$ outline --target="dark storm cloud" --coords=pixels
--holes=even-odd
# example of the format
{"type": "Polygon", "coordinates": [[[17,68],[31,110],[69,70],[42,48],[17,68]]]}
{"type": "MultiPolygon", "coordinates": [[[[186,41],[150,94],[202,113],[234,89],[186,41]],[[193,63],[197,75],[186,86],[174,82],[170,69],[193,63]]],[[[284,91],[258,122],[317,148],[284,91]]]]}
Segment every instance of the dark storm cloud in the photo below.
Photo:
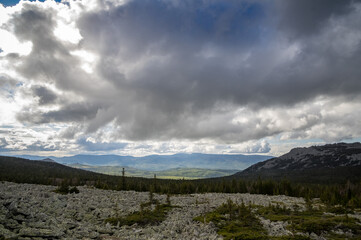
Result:
{"type": "Polygon", "coordinates": [[[83,122],[91,119],[95,117],[98,108],[93,105],[85,103],[73,103],[75,104],[67,105],[63,106],[62,108],[58,110],[42,112],[40,111],[33,111],[35,112],[27,111],[19,112],[17,115],[18,120],[24,122],[28,122],[37,124],[57,122],[83,122]]]}
{"type": "Polygon", "coordinates": [[[306,0],[298,1],[278,0],[277,2],[279,9],[279,15],[280,21],[279,25],[281,29],[287,31],[293,37],[302,37],[318,33],[331,17],[336,17],[347,14],[352,10],[351,3],[356,2],[361,2],[358,0],[331,0],[333,1],[325,0],[306,0]]]}
{"type": "MultiPolygon", "coordinates": [[[[25,76],[37,82],[52,84],[58,89],[79,98],[68,98],[63,102],[57,100],[59,110],[38,110],[33,108],[18,114],[18,120],[36,123],[65,122],[80,122],[89,134],[112,122],[115,126],[113,134],[120,138],[135,140],[202,139],[206,138],[229,142],[244,141],[282,133],[285,129],[274,123],[283,118],[282,114],[266,117],[256,115],[254,111],[265,109],[283,108],[287,112],[297,105],[309,103],[322,95],[330,98],[357,97],[361,92],[361,29],[361,6],[358,1],[224,1],[218,0],[196,1],[131,0],[122,5],[97,9],[80,15],[77,25],[83,38],[78,45],[65,44],[52,34],[56,26],[56,13],[28,5],[11,20],[18,38],[33,42],[33,51],[27,56],[21,58],[22,63],[18,69],[25,76]],[[81,61],[70,53],[71,49],[89,51],[97,55],[94,71],[90,75],[80,69],[81,61]],[[231,120],[238,116],[235,111],[240,108],[248,108],[244,115],[250,120],[236,123],[231,120]]],[[[322,117],[316,120],[306,118],[299,129],[306,130],[323,121],[322,117]]],[[[39,93],[32,91],[39,96],[39,105],[54,101],[46,92],[39,93]]],[[[69,131],[66,136],[75,136],[74,131],[69,131]]]]}
{"type": "Polygon", "coordinates": [[[39,99],[39,105],[45,105],[54,103],[57,98],[57,96],[54,92],[50,90],[45,87],[41,86],[34,86],[33,85],[32,90],[35,96],[37,96],[39,99]]]}
{"type": "MultiPolygon", "coordinates": [[[[318,29],[316,39],[300,40],[299,44],[301,49],[297,56],[276,66],[272,65],[279,52],[270,50],[275,40],[272,35],[278,34],[280,38],[284,32],[271,32],[276,30],[277,24],[270,26],[267,22],[270,13],[266,14],[265,4],[254,2],[240,1],[182,2],[175,5],[162,1],[131,1],[124,6],[120,6],[108,12],[97,12],[84,16],[80,22],[81,32],[84,37],[84,45],[100,52],[102,58],[98,66],[103,76],[118,87],[132,91],[151,108],[160,108],[169,113],[180,111],[189,106],[196,111],[213,107],[219,101],[233,102],[237,104],[256,104],[264,106],[268,104],[293,104],[297,102],[307,100],[320,94],[341,94],[360,91],[361,87],[358,78],[361,69],[354,65],[359,62],[360,48],[353,49],[347,59],[340,59],[340,53],[329,47],[326,34],[322,36],[324,29],[318,29]],[[130,76],[120,70],[124,64],[137,64],[149,55],[164,57],[164,61],[155,59],[147,63],[138,71],[130,76]],[[247,51],[251,54],[242,65],[242,57],[247,51]],[[341,78],[349,82],[340,84],[341,78]],[[210,56],[206,57],[208,49],[210,56]]],[[[302,35],[303,27],[294,28],[292,24],[292,18],[300,25],[307,25],[307,14],[311,14],[309,7],[320,14],[320,18],[313,17],[311,21],[327,23],[331,16],[336,17],[350,12],[352,8],[349,1],[333,1],[329,5],[323,1],[304,1],[288,5],[283,9],[284,16],[279,24],[290,23],[290,27],[302,35]],[[292,14],[297,7],[305,16],[292,14]]],[[[358,31],[360,24],[350,25],[350,31],[358,31]]],[[[293,43],[284,41],[285,46],[293,43]]],[[[328,30],[333,31],[331,24],[328,30]]],[[[350,23],[345,22],[345,27],[350,23]]]]}
{"type": "MultiPolygon", "coordinates": [[[[204,131],[198,133],[193,129],[187,130],[191,121],[197,122],[197,117],[202,118],[204,114],[211,114],[220,112],[213,107],[221,101],[245,103],[253,90],[248,86],[247,79],[239,74],[242,70],[242,65],[239,61],[245,51],[257,47],[263,40],[264,34],[261,26],[267,25],[264,7],[259,1],[211,1],[207,2],[197,1],[181,1],[172,3],[164,1],[131,1],[125,5],[113,8],[109,11],[93,12],[82,17],[79,22],[80,32],[84,38],[82,44],[93,51],[98,51],[101,57],[98,66],[98,72],[118,89],[127,92],[120,95],[121,101],[128,102],[125,109],[114,109],[120,113],[115,117],[122,130],[120,136],[136,140],[146,139],[167,138],[171,135],[175,137],[197,138],[206,135],[204,131]],[[125,65],[139,65],[140,69],[128,75],[125,65]],[[237,65],[232,70],[231,64],[237,65]],[[185,132],[191,133],[188,137],[185,132]]],[[[224,135],[220,131],[216,130],[214,135],[224,135]]]]}

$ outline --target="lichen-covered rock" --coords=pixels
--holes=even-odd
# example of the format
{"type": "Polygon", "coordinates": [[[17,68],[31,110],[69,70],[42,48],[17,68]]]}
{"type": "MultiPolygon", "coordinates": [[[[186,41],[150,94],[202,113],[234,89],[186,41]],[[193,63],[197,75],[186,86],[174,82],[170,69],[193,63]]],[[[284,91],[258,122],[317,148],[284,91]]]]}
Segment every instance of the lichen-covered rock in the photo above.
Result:
{"type": "Polygon", "coordinates": [[[260,220],[263,226],[267,231],[269,236],[290,236],[294,235],[290,231],[286,229],[287,224],[288,225],[286,222],[278,221],[271,221],[268,219],[264,219],[266,218],[259,217],[260,220]]]}

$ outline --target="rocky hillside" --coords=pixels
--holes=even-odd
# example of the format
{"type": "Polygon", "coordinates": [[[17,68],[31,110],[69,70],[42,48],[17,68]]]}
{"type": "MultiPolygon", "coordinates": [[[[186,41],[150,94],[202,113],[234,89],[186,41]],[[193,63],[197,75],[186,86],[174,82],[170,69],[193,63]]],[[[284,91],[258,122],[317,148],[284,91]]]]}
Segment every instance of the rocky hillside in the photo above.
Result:
{"type": "Polygon", "coordinates": [[[252,166],[245,170],[245,172],[256,172],[267,169],[272,170],[272,169],[293,170],[301,170],[313,168],[330,168],[350,166],[361,166],[361,143],[353,143],[349,144],[345,143],[338,143],[336,144],[329,144],[322,146],[314,146],[306,148],[297,148],[293,149],[288,153],[277,158],[275,158],[258,163],[252,166]]]}
{"type": "Polygon", "coordinates": [[[358,180],[360,178],[361,168],[361,143],[339,143],[335,144],[329,144],[322,146],[314,146],[306,148],[297,148],[293,149],[288,153],[280,157],[274,158],[255,164],[241,172],[236,174],[236,176],[257,177],[259,176],[264,177],[281,178],[285,177],[296,180],[312,182],[329,181],[342,182],[348,179],[358,180]]]}

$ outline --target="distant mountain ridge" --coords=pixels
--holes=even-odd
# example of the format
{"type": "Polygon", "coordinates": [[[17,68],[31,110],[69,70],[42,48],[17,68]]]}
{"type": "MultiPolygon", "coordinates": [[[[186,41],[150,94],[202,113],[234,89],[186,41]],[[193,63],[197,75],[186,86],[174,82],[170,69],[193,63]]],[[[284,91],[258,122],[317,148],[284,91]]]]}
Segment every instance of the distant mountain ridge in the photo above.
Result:
{"type": "MultiPolygon", "coordinates": [[[[258,155],[246,155],[210,154],[194,153],[190,154],[182,153],[171,155],[152,155],[141,157],[110,155],[79,155],[64,157],[57,157],[49,156],[47,157],[59,163],[66,164],[78,164],[98,166],[125,166],[145,170],[158,171],[176,168],[198,168],[232,170],[242,170],[258,162],[272,158],[272,156],[258,155]]],[[[18,157],[34,160],[41,160],[45,158],[44,156],[22,155],[15,155],[18,157]]]]}

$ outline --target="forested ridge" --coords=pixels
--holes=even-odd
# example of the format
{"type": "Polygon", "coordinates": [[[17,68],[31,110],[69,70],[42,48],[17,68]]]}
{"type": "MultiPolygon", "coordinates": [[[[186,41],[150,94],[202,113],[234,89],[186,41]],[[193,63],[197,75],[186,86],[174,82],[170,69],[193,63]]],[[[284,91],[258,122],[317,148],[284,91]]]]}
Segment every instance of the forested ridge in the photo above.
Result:
{"type": "MultiPolygon", "coordinates": [[[[285,195],[298,197],[311,198],[320,198],[324,203],[332,205],[339,204],[352,208],[361,207],[361,174],[358,179],[354,174],[350,180],[345,174],[342,181],[339,177],[337,182],[328,183],[324,174],[323,180],[319,182],[302,181],[299,177],[292,180],[292,175],[282,178],[276,178],[256,176],[250,177],[234,176],[218,178],[193,180],[179,180],[157,179],[141,178],[137,177],[113,176],[76,169],[52,162],[34,161],[19,158],[0,156],[0,180],[21,183],[31,183],[49,185],[58,185],[66,183],[73,186],[84,185],[91,185],[101,189],[124,190],[147,191],[171,194],[186,194],[212,192],[235,193],[268,194],[266,195],[285,195]]],[[[307,180],[307,174],[303,177],[307,180]]],[[[352,170],[356,171],[357,167],[352,170]]]]}

